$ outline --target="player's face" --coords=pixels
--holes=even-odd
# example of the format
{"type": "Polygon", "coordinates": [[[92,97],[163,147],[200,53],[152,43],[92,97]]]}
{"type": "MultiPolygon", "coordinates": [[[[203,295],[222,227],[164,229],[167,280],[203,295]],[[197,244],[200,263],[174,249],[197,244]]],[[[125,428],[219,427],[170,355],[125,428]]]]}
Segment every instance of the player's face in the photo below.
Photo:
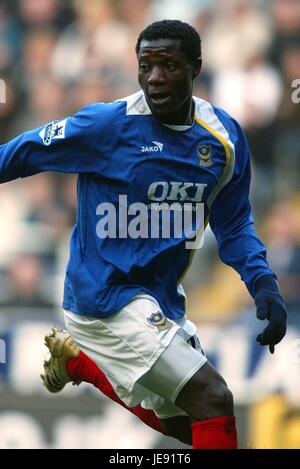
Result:
{"type": "Polygon", "coordinates": [[[199,74],[201,67],[201,60],[192,65],[180,48],[180,41],[169,39],[161,39],[157,40],[142,40],[138,57],[139,70],[138,75],[139,83],[145,94],[148,103],[154,115],[162,122],[168,124],[192,124],[193,105],[192,98],[193,79],[199,74]]]}

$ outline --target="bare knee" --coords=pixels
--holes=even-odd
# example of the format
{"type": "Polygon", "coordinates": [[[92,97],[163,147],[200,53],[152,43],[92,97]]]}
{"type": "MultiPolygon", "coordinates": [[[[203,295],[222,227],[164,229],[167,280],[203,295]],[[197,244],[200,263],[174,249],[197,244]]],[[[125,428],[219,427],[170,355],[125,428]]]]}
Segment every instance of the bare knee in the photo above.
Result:
{"type": "Polygon", "coordinates": [[[206,414],[207,418],[212,418],[216,417],[233,415],[234,411],[233,406],[233,397],[232,393],[229,389],[226,384],[218,382],[217,383],[209,384],[205,387],[199,395],[199,402],[196,406],[194,410],[195,414],[197,414],[192,416],[197,419],[206,414]]]}
{"type": "Polygon", "coordinates": [[[194,398],[183,404],[192,421],[205,420],[211,418],[226,416],[231,416],[234,414],[233,405],[233,396],[231,392],[225,384],[221,382],[214,383],[211,383],[204,387],[201,391],[195,392],[194,398]]]}
{"type": "Polygon", "coordinates": [[[228,416],[234,415],[233,402],[233,396],[226,383],[223,379],[208,362],[204,367],[197,372],[186,385],[179,394],[175,404],[185,410],[190,417],[192,421],[204,420],[217,417],[228,416]]]}

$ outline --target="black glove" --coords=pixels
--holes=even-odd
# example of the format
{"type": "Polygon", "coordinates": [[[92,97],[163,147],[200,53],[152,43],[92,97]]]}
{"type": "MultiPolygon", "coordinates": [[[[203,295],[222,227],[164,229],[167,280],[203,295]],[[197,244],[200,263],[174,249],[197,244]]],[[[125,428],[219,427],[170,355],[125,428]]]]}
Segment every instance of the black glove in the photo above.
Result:
{"type": "Polygon", "coordinates": [[[269,349],[271,353],[274,353],[275,348],[275,344],[279,343],[286,334],[287,310],[284,300],[280,294],[277,281],[270,275],[265,276],[260,278],[256,282],[255,287],[256,291],[255,298],[255,304],[257,308],[257,318],[261,320],[267,319],[269,323],[263,331],[263,332],[258,335],[256,340],[262,345],[269,345],[269,349]]]}

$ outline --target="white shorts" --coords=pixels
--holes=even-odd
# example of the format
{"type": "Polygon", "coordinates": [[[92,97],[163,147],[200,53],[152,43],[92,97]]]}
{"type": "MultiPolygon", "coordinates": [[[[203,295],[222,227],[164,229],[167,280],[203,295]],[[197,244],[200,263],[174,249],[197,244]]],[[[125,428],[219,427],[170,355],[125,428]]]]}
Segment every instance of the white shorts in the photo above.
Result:
{"type": "Polygon", "coordinates": [[[145,408],[152,408],[161,419],[186,414],[183,410],[178,408],[174,403],[180,391],[187,382],[207,361],[196,335],[196,327],[192,322],[185,319],[176,322],[169,319],[164,316],[157,301],[151,296],[144,294],[140,294],[118,312],[106,318],[97,318],[82,316],[65,310],[65,322],[68,331],[83,352],[93,360],[102,369],[118,395],[127,406],[132,407],[139,403],[145,408]]]}

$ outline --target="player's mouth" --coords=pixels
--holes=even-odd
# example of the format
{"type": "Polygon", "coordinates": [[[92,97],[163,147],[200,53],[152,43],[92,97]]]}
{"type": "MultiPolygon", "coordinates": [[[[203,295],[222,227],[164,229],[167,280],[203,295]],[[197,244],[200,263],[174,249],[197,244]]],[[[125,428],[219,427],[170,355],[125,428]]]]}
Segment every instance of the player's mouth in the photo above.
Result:
{"type": "Polygon", "coordinates": [[[172,96],[170,94],[164,93],[151,93],[150,95],[149,93],[149,98],[150,104],[154,105],[155,106],[160,106],[168,104],[172,100],[172,96]]]}

